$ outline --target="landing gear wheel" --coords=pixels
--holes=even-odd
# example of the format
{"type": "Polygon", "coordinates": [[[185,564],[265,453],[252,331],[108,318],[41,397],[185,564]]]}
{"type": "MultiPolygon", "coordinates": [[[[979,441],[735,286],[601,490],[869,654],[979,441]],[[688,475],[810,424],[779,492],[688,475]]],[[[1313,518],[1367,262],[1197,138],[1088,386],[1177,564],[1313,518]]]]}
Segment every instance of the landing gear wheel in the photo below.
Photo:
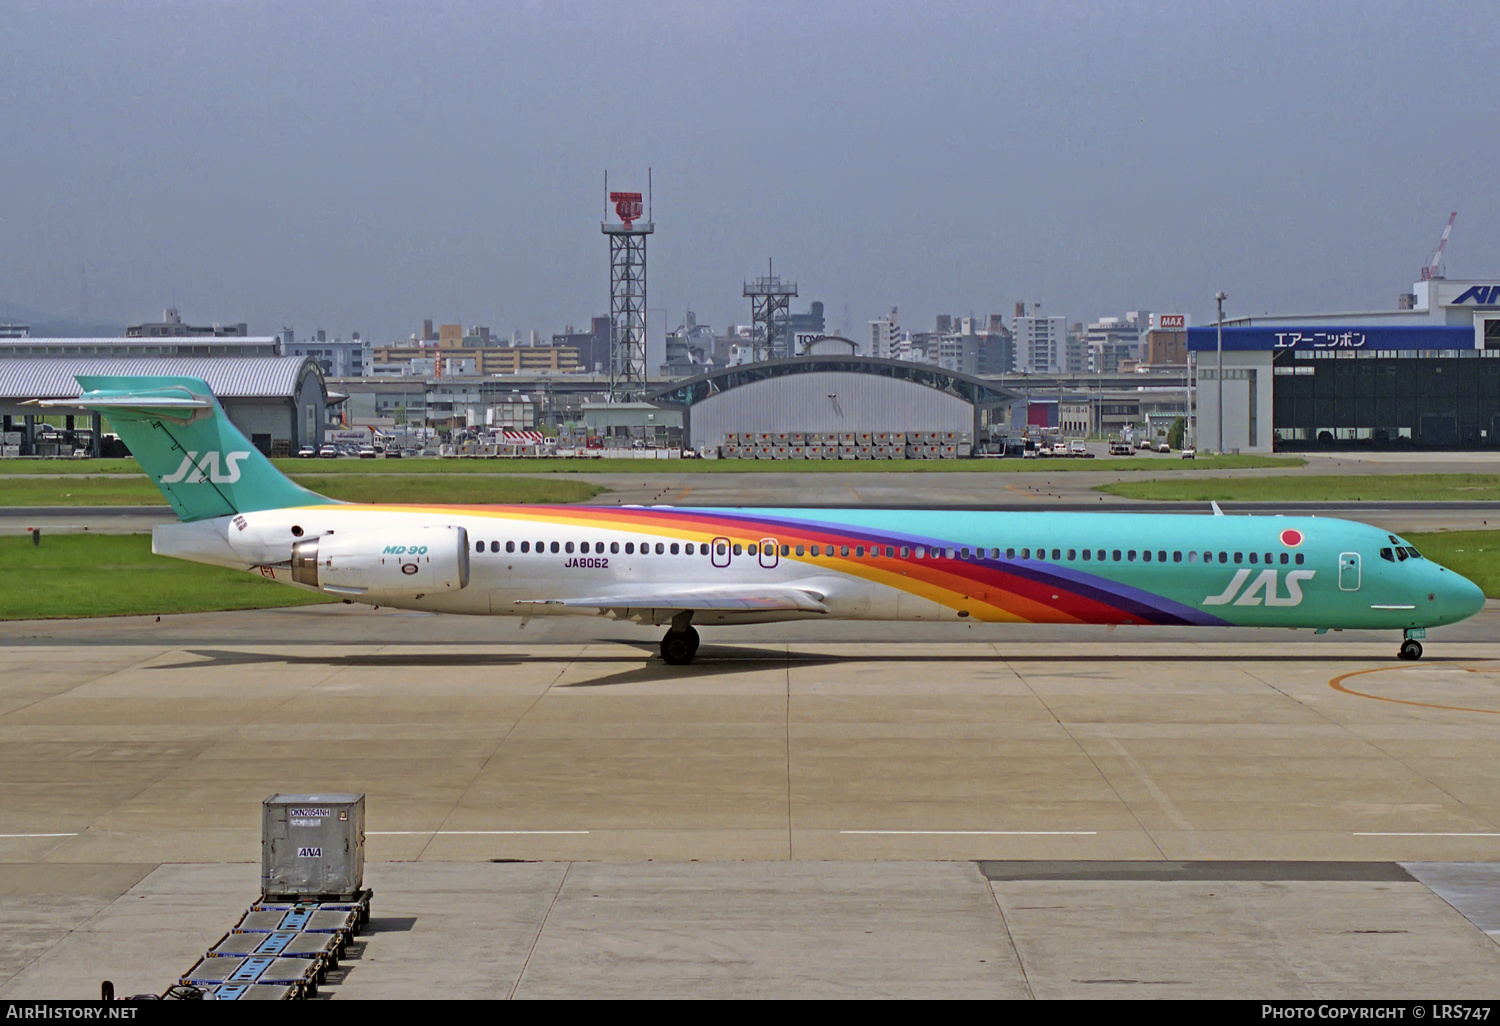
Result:
{"type": "Polygon", "coordinates": [[[1420,659],[1422,655],[1423,649],[1421,644],[1413,640],[1406,640],[1401,645],[1398,652],[1398,656],[1401,660],[1414,661],[1420,659]]]}
{"type": "Polygon", "coordinates": [[[671,630],[663,638],[660,645],[661,656],[668,665],[686,665],[694,659],[699,646],[699,636],[697,631],[690,626],[681,631],[671,630]]]}

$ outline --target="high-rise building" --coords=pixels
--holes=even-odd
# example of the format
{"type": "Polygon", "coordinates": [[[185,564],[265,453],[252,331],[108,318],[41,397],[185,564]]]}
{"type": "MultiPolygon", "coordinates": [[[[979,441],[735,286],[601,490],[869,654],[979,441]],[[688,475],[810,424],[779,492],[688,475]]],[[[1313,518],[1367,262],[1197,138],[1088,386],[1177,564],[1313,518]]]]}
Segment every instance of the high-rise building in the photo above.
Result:
{"type": "Polygon", "coordinates": [[[870,336],[869,355],[877,358],[894,359],[904,339],[899,322],[898,310],[893,305],[889,314],[869,322],[870,336]]]}
{"type": "Polygon", "coordinates": [[[1065,317],[1017,316],[1013,322],[1012,331],[1014,342],[1015,370],[1030,373],[1046,374],[1057,373],[1062,370],[1067,324],[1065,317]]]}

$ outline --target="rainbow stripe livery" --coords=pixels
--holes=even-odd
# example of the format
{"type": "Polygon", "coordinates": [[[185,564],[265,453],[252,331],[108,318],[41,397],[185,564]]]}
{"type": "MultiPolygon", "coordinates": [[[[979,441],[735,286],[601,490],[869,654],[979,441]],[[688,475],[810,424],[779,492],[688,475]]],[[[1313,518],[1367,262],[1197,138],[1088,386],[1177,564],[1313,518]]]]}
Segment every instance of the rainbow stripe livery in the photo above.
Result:
{"type": "Polygon", "coordinates": [[[1371,526],[1339,519],[1148,514],[556,506],[352,505],[316,497],[288,481],[240,436],[201,380],[128,378],[81,382],[90,390],[71,404],[103,409],[178,512],[182,522],[157,528],[152,545],[157,553],[237,568],[353,601],[441,612],[522,616],[585,614],[670,625],[661,652],[668,663],[690,662],[698,647],[697,625],[727,625],[797,619],[848,619],[1083,624],[1136,624],[1390,629],[1404,631],[1403,658],[1417,658],[1426,628],[1467,618],[1483,606],[1483,595],[1473,583],[1421,557],[1403,540],[1371,526]]]}

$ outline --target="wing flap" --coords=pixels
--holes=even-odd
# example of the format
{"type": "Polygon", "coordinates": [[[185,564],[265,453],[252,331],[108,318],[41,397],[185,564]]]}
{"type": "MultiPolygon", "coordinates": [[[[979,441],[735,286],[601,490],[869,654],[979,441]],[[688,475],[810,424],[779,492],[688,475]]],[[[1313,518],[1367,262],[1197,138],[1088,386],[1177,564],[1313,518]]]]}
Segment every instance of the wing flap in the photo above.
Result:
{"type": "Polygon", "coordinates": [[[821,613],[829,612],[820,595],[807,589],[787,587],[726,586],[722,587],[692,589],[642,588],[605,595],[579,598],[517,600],[517,605],[558,605],[566,607],[612,609],[665,609],[715,611],[769,611],[790,610],[821,613]]]}

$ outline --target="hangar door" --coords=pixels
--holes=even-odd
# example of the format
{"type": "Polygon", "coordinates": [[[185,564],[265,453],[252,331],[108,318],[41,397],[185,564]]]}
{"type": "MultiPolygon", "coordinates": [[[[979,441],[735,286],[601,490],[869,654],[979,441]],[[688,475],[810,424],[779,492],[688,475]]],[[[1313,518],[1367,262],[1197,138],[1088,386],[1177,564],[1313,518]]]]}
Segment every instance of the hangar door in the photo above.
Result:
{"type": "Polygon", "coordinates": [[[820,371],[759,380],[713,395],[690,408],[690,445],[720,445],[728,432],[882,432],[909,431],[974,433],[975,409],[968,401],[922,384],[883,376],[843,371],[820,371]]]}

